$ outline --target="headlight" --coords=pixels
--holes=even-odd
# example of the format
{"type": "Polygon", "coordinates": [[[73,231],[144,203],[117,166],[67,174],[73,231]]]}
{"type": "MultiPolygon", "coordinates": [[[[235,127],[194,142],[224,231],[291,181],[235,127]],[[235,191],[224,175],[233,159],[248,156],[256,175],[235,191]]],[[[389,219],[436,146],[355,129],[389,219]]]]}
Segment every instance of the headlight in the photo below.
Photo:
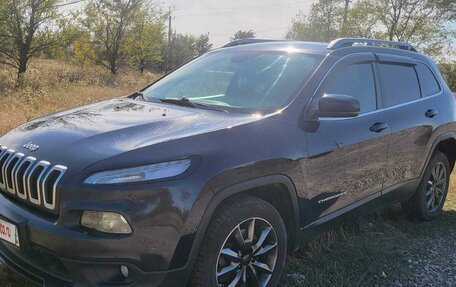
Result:
{"type": "Polygon", "coordinates": [[[131,234],[132,230],[126,219],[121,215],[116,213],[110,212],[86,211],[84,211],[81,220],[81,225],[84,227],[106,233],[115,234],[131,234]]]}
{"type": "Polygon", "coordinates": [[[170,162],[162,163],[139,167],[118,170],[96,173],[85,180],[85,184],[116,184],[129,183],[161,179],[172,177],[182,174],[189,168],[191,161],[189,160],[179,160],[170,162]]]}

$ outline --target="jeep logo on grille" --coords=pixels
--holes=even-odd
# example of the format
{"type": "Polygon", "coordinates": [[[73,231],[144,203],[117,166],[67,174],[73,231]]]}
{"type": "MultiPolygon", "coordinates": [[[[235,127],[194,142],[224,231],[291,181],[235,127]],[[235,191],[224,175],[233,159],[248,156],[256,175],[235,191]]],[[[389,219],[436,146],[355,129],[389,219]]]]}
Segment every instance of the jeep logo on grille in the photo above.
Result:
{"type": "Polygon", "coordinates": [[[25,144],[24,143],[23,148],[25,148],[33,152],[34,151],[38,150],[39,148],[39,146],[34,144],[30,142],[30,143],[25,144]]]}

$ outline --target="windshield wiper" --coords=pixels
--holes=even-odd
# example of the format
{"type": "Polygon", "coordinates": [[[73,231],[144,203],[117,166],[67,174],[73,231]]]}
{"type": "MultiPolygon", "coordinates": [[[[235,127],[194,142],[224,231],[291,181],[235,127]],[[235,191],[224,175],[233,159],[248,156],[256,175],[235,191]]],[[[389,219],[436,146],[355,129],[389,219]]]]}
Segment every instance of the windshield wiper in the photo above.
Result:
{"type": "Polygon", "coordinates": [[[160,99],[161,102],[166,103],[182,106],[196,108],[201,108],[211,110],[219,111],[223,112],[228,113],[228,111],[221,108],[216,107],[199,103],[193,101],[185,97],[179,99],[172,98],[168,99],[160,99]]]}
{"type": "Polygon", "coordinates": [[[146,101],[146,99],[143,92],[139,91],[136,92],[130,96],[131,98],[136,99],[141,99],[142,101],[146,101]]]}

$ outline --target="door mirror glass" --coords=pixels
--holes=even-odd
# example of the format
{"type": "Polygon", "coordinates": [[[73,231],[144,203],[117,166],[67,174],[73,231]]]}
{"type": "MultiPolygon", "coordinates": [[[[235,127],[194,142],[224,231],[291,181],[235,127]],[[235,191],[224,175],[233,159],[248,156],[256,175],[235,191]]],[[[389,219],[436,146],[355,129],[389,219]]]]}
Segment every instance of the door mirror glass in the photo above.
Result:
{"type": "Polygon", "coordinates": [[[346,95],[338,94],[324,94],[321,98],[318,103],[318,117],[355,117],[359,115],[360,111],[360,103],[358,99],[354,97],[346,95]]]}

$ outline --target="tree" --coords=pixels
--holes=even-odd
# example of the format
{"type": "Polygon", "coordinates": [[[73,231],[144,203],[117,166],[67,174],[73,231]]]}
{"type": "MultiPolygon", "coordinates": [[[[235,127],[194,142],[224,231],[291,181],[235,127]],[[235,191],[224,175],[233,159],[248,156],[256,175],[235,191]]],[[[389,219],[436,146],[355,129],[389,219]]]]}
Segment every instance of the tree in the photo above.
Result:
{"type": "Polygon", "coordinates": [[[197,57],[202,55],[207,52],[212,48],[212,44],[209,43],[209,35],[205,34],[198,36],[191,35],[187,34],[174,34],[171,38],[171,46],[170,44],[171,52],[171,59],[167,59],[169,64],[169,69],[174,69],[197,57]]]}
{"type": "Polygon", "coordinates": [[[328,42],[339,37],[379,38],[394,41],[410,42],[431,56],[441,56],[443,50],[451,44],[455,37],[455,32],[449,29],[449,22],[456,17],[454,0],[360,0],[351,2],[347,0],[320,0],[311,6],[309,14],[305,16],[301,11],[293,22],[292,27],[287,35],[287,39],[298,40],[323,41],[328,42]]]}
{"type": "Polygon", "coordinates": [[[143,11],[137,18],[132,27],[128,31],[125,44],[127,53],[127,61],[129,65],[138,69],[143,73],[146,67],[163,61],[163,55],[161,49],[164,42],[165,34],[164,18],[163,17],[157,20],[150,16],[150,14],[143,11]]]}
{"type": "Polygon", "coordinates": [[[210,41],[209,34],[203,34],[195,38],[194,39],[195,44],[195,49],[194,53],[198,56],[200,56],[206,53],[211,50],[213,45],[208,41],[210,41]]]}
{"type": "Polygon", "coordinates": [[[81,32],[77,38],[72,44],[70,50],[71,48],[72,54],[72,59],[78,63],[83,67],[87,62],[96,57],[94,47],[93,49],[90,33],[89,33],[85,31],[81,31],[81,32]]]}
{"type": "Polygon", "coordinates": [[[342,1],[338,0],[320,0],[319,2],[312,4],[308,15],[305,15],[301,10],[292,23],[292,27],[286,36],[287,39],[292,40],[319,41],[328,42],[336,38],[340,35],[343,21],[344,7],[342,7],[342,1]]]}
{"type": "Polygon", "coordinates": [[[340,37],[370,38],[378,38],[376,33],[378,33],[377,28],[377,17],[371,12],[374,10],[372,2],[369,0],[362,0],[358,1],[352,6],[348,10],[346,23],[342,25],[340,37]]]}
{"type": "Polygon", "coordinates": [[[126,54],[124,48],[126,31],[133,26],[135,20],[143,7],[143,1],[139,0],[118,0],[114,1],[108,0],[92,0],[85,8],[85,19],[83,19],[88,30],[92,35],[95,54],[95,59],[91,59],[97,64],[106,67],[113,75],[117,74],[118,70],[126,61],[126,54]]]}
{"type": "Polygon", "coordinates": [[[0,7],[0,63],[11,66],[17,69],[19,83],[24,76],[31,58],[41,52],[61,44],[67,40],[68,34],[63,32],[65,28],[66,23],[59,14],[57,8],[64,3],[58,0],[2,0],[0,7]]]}
{"type": "Polygon", "coordinates": [[[232,41],[244,39],[251,39],[255,38],[255,34],[257,34],[252,30],[246,31],[240,30],[236,32],[234,36],[229,39],[232,41]]]}
{"type": "Polygon", "coordinates": [[[378,22],[383,33],[379,33],[380,37],[395,41],[410,42],[430,55],[438,55],[451,41],[453,31],[449,30],[447,23],[451,20],[453,15],[450,8],[455,6],[445,6],[444,3],[448,0],[376,0],[378,1],[371,0],[373,7],[372,13],[376,15],[378,22]]]}

